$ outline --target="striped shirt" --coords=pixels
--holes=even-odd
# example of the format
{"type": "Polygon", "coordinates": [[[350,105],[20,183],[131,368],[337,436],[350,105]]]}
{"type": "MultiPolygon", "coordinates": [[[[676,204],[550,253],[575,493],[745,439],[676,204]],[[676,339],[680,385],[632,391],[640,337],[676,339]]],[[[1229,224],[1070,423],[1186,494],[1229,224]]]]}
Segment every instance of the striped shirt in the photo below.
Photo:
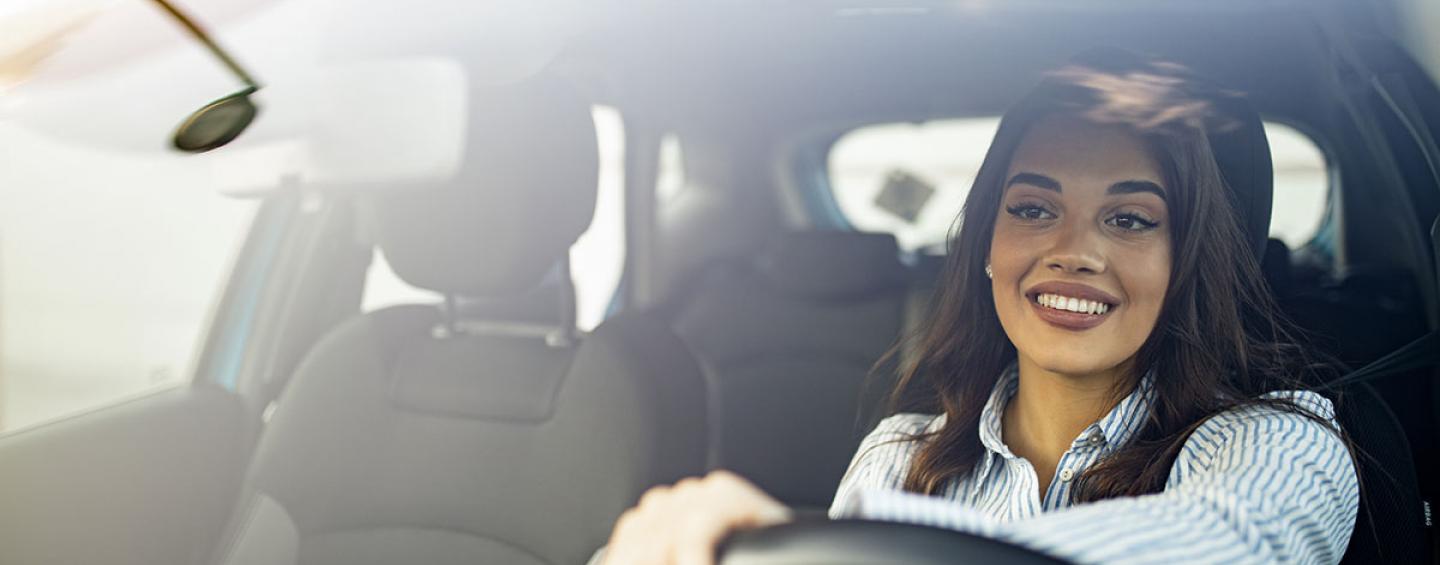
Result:
{"type": "MultiPolygon", "coordinates": [[[[1338,563],[1348,544],[1358,509],[1358,485],[1353,463],[1345,445],[1332,430],[1303,416],[1265,407],[1241,407],[1210,418],[1193,433],[1175,460],[1162,493],[1079,504],[1070,502],[1072,479],[1137,434],[1153,399],[1152,374],[1103,418],[1082,431],[1061,458],[1050,486],[1041,494],[1032,464],[1012,453],[1002,440],[1001,413],[1019,385],[1014,365],[1001,376],[980,417],[979,437],[987,452],[970,474],[950,481],[935,497],[900,492],[906,470],[919,445],[907,438],[943,426],[944,415],[899,414],[885,419],[864,439],[839,488],[829,516],[899,521],[948,528],[996,538],[1077,563],[1338,563]]],[[[1291,391],[1267,395],[1287,399],[1333,422],[1333,407],[1328,400],[1313,392],[1291,391]]]]}

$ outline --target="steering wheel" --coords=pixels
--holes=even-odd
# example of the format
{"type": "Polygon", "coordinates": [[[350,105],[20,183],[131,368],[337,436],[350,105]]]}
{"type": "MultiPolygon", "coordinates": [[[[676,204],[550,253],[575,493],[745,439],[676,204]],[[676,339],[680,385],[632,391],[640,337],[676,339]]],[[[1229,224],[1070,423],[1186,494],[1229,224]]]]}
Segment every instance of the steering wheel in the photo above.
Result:
{"type": "Polygon", "coordinates": [[[951,565],[973,563],[1002,563],[1018,565],[1049,565],[1066,563],[1055,558],[1000,541],[945,529],[899,523],[858,520],[803,520],[787,524],[737,533],[720,548],[717,562],[721,565],[805,565],[816,564],[845,565],[951,565]]]}

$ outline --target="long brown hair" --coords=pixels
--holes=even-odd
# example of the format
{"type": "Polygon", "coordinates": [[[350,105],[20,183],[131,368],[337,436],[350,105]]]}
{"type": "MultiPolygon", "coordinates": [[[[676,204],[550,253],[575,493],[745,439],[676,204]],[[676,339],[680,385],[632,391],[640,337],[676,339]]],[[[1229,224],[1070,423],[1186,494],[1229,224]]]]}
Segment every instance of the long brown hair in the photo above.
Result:
{"type": "Polygon", "coordinates": [[[1136,354],[1133,372],[1115,393],[1132,390],[1147,371],[1155,374],[1152,403],[1137,436],[1079,476],[1071,492],[1076,503],[1163,490],[1171,465],[1191,433],[1212,415],[1244,405],[1264,405],[1299,414],[1328,425],[1328,421],[1287,400],[1261,397],[1267,391],[1303,389],[1324,379],[1329,365],[1316,364],[1296,343],[1264,283],[1256,257],[1239,222],[1206,132],[1227,127],[1212,101],[1225,94],[1177,65],[1109,52],[1051,74],[1005,115],[963,207],[951,240],[933,313],[891,356],[909,355],[891,395],[891,411],[900,411],[918,387],[930,410],[941,410],[946,418],[941,429],[909,439],[923,443],[908,469],[904,489],[929,494],[971,471],[985,452],[977,434],[981,411],[1003,370],[1016,359],[1016,350],[1000,326],[984,266],[1010,160],[1027,129],[1041,117],[1059,114],[1127,127],[1142,138],[1161,164],[1168,192],[1173,258],[1168,292],[1154,330],[1136,354]]]}

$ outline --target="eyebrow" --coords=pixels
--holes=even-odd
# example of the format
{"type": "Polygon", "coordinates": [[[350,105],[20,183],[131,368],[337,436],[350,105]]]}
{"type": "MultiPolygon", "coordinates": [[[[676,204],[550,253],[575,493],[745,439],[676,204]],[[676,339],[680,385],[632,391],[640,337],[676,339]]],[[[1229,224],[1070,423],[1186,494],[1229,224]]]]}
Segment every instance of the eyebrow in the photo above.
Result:
{"type": "Polygon", "coordinates": [[[1152,193],[1164,200],[1165,194],[1162,188],[1154,182],[1142,180],[1128,180],[1115,183],[1107,189],[1107,194],[1119,194],[1152,193]]]}
{"type": "MultiPolygon", "coordinates": [[[[1166,197],[1164,191],[1157,183],[1144,180],[1125,180],[1113,184],[1106,190],[1107,194],[1121,194],[1152,193],[1162,198],[1166,197]]],[[[1027,184],[1039,188],[1057,192],[1061,192],[1061,184],[1053,178],[1038,173],[1022,172],[1012,176],[1006,184],[1006,188],[1016,184],[1027,184]]]]}
{"type": "Polygon", "coordinates": [[[1006,188],[1016,184],[1028,184],[1040,188],[1060,192],[1062,187],[1059,182],[1052,178],[1040,174],[1025,172],[1014,174],[1006,184],[1006,188]]]}

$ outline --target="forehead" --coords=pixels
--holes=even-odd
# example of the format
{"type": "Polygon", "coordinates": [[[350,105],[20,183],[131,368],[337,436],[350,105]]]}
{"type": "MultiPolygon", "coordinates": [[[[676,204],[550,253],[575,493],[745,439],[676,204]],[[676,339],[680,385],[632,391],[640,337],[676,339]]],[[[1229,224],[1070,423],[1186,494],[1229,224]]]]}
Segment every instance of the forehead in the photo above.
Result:
{"type": "Polygon", "coordinates": [[[1042,174],[1059,181],[1064,188],[1076,184],[1108,186],[1112,183],[1124,180],[1148,180],[1164,186],[1160,165],[1143,139],[1123,127],[1101,125],[1069,117],[1053,116],[1038,120],[1024,135],[1012,158],[1009,173],[1026,172],[1042,174]]]}

